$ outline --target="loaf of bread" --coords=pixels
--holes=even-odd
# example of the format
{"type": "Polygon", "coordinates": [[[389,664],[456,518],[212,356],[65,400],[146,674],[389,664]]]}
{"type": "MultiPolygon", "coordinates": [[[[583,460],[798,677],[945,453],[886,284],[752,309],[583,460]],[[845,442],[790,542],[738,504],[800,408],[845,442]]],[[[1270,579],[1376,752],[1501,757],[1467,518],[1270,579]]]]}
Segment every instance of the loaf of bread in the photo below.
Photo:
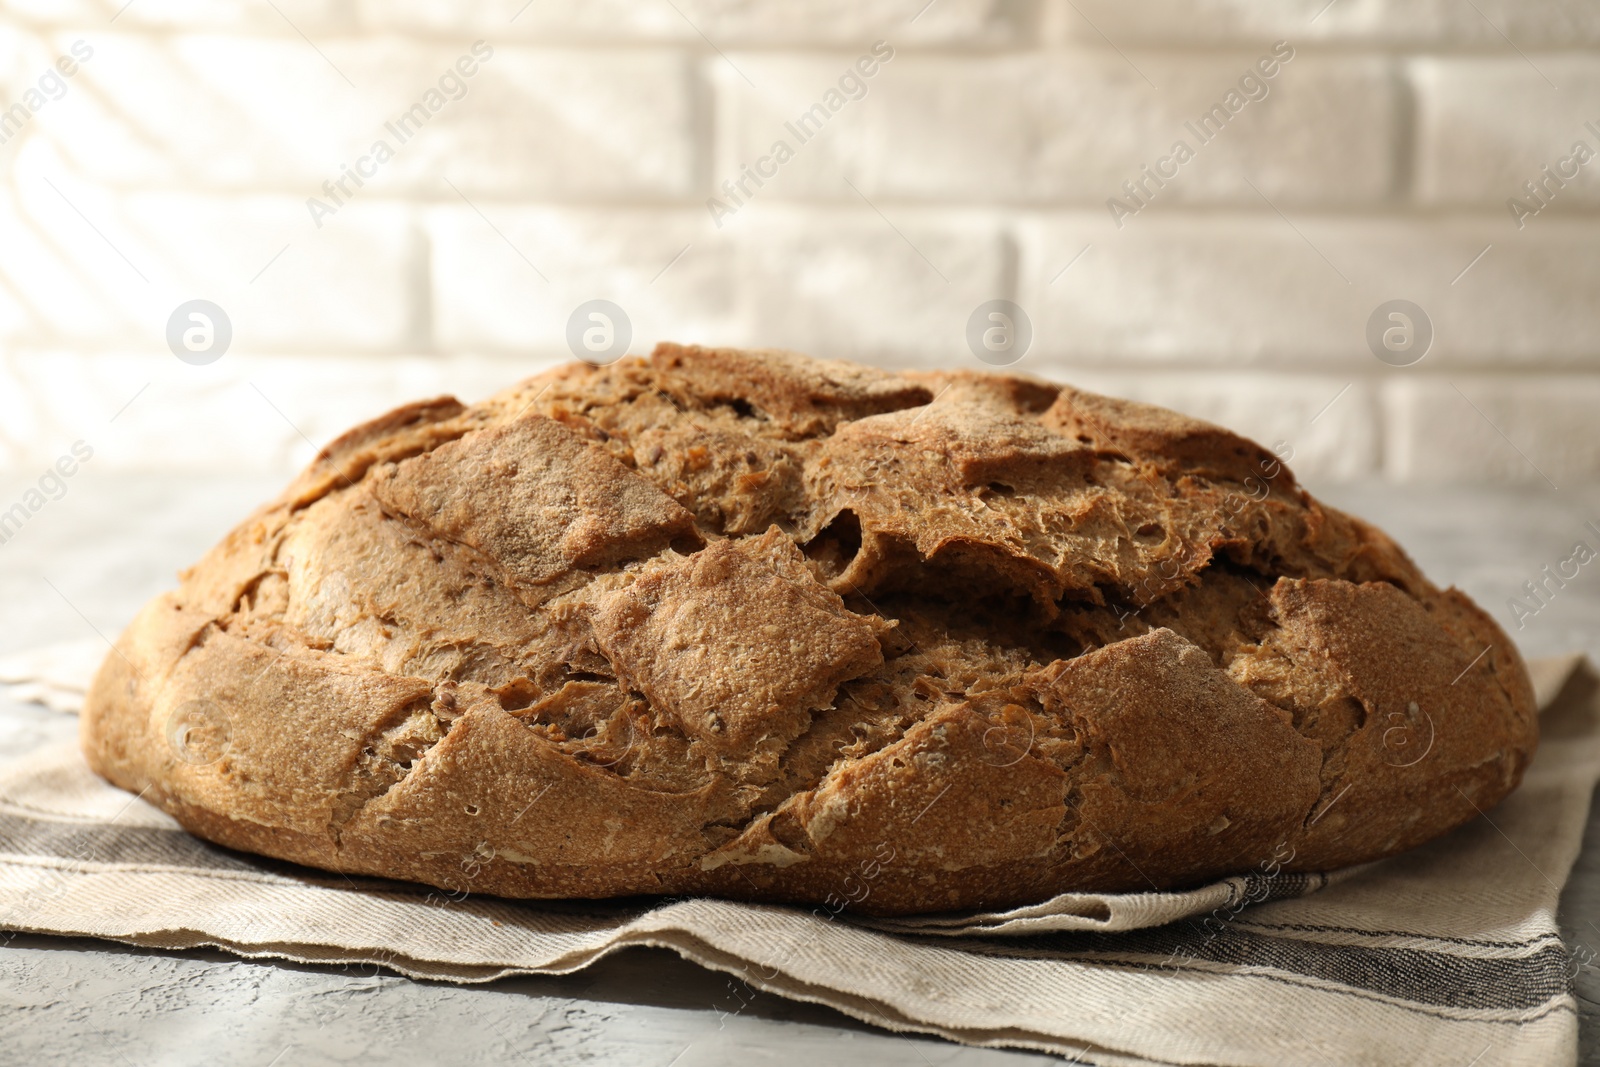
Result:
{"type": "Polygon", "coordinates": [[[899,914],[1022,905],[1068,891],[1176,889],[1263,866],[1322,871],[1399,852],[1478,816],[1516,787],[1537,743],[1536,711],[1527,672],[1509,638],[1461,592],[1436,589],[1386,535],[1307,496],[1277,454],[1218,427],[1160,409],[1016,376],[959,371],[898,374],[784,353],[665,345],[646,359],[561,367],[471,407],[447,398],[412,404],[350,431],[137,617],[99,671],[82,718],[82,747],[100,775],[158,804],[199,837],[314,867],[523,899],[695,893],[899,914]]]}

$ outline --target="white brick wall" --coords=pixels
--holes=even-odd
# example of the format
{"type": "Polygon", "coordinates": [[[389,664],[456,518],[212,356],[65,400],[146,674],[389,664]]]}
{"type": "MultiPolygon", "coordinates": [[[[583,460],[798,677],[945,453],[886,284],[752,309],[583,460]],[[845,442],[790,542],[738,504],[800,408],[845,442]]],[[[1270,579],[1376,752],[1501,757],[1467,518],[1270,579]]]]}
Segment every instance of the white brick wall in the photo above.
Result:
{"type": "MultiPolygon", "coordinates": [[[[1100,204],[1184,135],[1183,121],[1199,119],[1258,58],[1255,52],[1138,55],[1135,67],[1112,51],[1076,47],[978,56],[900,54],[869,81],[867,97],[840,114],[820,150],[807,149],[780,177],[780,196],[828,199],[852,195],[842,179],[848,176],[865,195],[926,203],[1100,204]]],[[[1260,204],[1246,177],[1276,202],[1329,206],[1382,201],[1392,188],[1396,86],[1388,62],[1376,59],[1296,57],[1267,84],[1266,99],[1247,107],[1156,202],[1260,204]]],[[[852,53],[806,57],[737,54],[732,59],[760,89],[742,93],[739,76],[719,73],[725,150],[719,175],[764,151],[785,121],[803,111],[851,64],[852,53]]]]}
{"type": "Polygon", "coordinates": [[[26,119],[0,150],[0,470],[39,468],[81,437],[106,467],[290,469],[348,424],[410,397],[451,391],[472,399],[565,357],[566,317],[583,300],[609,298],[629,312],[637,352],[661,339],[790,347],[895,366],[979,366],[963,339],[967,317],[981,301],[1006,296],[1028,310],[1036,338],[1020,369],[1177,407],[1293,447],[1304,480],[1504,481],[1563,487],[1600,478],[1600,7],[1538,0],[848,0],[608,0],[580,5],[508,0],[0,0],[0,133],[26,119]],[[1380,363],[1364,339],[1372,310],[1395,297],[1421,304],[1437,333],[1427,358],[1408,368],[1380,363]],[[180,363],[165,347],[167,316],[194,297],[222,305],[235,328],[229,354],[205,368],[180,363]],[[787,126],[817,104],[837,106],[804,144],[787,126]],[[403,144],[385,127],[421,102],[429,120],[403,144]],[[794,153],[756,186],[747,175],[782,139],[794,153]],[[1158,185],[1143,169],[1166,166],[1180,138],[1195,152],[1158,185]],[[1190,128],[1217,104],[1228,121],[1204,143],[1190,128]],[[93,52],[69,78],[49,72],[76,44],[93,52]],[[323,188],[360,164],[372,172],[333,197],[323,188]],[[448,73],[483,40],[471,76],[448,73]],[[882,40],[870,77],[848,74],[882,40]],[[392,142],[393,159],[371,163],[376,141],[392,142]],[[1581,139],[1597,158],[1567,164],[1581,139]],[[308,197],[338,209],[313,218],[308,197]]]}
{"type": "MultiPolygon", "coordinates": [[[[84,77],[108,88],[103,95],[85,93],[53,128],[53,147],[91,181],[119,187],[312,192],[360,155],[467,50],[467,42],[433,43],[389,35],[332,39],[319,46],[326,58],[297,37],[236,36],[213,33],[136,34],[90,34],[97,48],[84,77]]],[[[403,146],[365,192],[420,199],[438,194],[446,177],[465,192],[540,198],[692,197],[696,155],[692,108],[695,69],[691,57],[676,50],[530,48],[502,43],[471,77],[460,79],[464,91],[403,146]]]]}

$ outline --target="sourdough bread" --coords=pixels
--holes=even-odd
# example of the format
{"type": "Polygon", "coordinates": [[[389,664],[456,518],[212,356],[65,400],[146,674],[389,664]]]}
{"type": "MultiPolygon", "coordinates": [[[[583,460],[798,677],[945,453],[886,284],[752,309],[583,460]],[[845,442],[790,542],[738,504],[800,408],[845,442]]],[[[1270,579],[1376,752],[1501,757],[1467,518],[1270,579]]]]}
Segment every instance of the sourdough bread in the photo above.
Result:
{"type": "Polygon", "coordinates": [[[1406,850],[1478,815],[1515,788],[1537,742],[1535,707],[1526,669],[1504,632],[1459,591],[1436,589],[1386,535],[1307,496],[1278,455],[1223,429],[1156,408],[1021,377],[961,372],[895,374],[786,353],[670,346],[610,366],[566,365],[471,407],[446,398],[407,406],[341,436],[277,499],[253,515],[135,619],[99,672],[82,719],[82,744],[94,769],[216,843],[316,867],[530,899],[698,893],[896,914],[1025,904],[1066,891],[1171,889],[1270,864],[1321,871],[1406,850]]]}

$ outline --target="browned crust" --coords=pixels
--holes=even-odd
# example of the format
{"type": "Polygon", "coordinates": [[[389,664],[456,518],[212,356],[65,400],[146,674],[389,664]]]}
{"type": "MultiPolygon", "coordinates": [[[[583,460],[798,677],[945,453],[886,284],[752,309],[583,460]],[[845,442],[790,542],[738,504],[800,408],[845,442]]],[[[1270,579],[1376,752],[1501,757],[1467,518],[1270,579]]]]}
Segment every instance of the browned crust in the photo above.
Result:
{"type": "Polygon", "coordinates": [[[246,521],[132,623],[96,678],[82,718],[83,749],[98,773],[155,801],[195,833],[222,844],[324,868],[522,898],[704,893],[896,914],[1032,903],[1062,891],[1182,887],[1292,854],[1289,869],[1328,869],[1408,849],[1488,809],[1517,785],[1538,740],[1532,689],[1516,649],[1490,618],[1456,590],[1436,590],[1384,534],[1309,498],[1274,453],[1218,427],[1154,408],[1023,378],[962,372],[897,374],[781,353],[661,345],[649,360],[560,368],[470,408],[448,398],[410,405],[341,436],[278,498],[246,521]]]}

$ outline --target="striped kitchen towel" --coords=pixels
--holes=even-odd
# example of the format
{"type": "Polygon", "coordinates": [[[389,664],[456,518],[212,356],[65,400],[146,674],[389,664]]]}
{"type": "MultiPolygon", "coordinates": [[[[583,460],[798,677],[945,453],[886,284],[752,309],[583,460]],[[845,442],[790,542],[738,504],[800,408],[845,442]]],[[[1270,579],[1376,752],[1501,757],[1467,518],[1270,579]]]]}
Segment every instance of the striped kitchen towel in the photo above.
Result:
{"type": "Polygon", "coordinates": [[[1076,894],[1003,913],[868,921],[833,912],[702,899],[526,903],[322,872],[217,848],[185,833],[166,814],[94,777],[72,744],[46,746],[0,770],[0,929],[102,937],[160,949],[214,945],[242,955],[393,971],[441,981],[481,982],[512,974],[571,972],[624,945],[662,946],[729,976],[720,1011],[736,1015],[758,990],[823,1004],[892,1030],[930,1032],[973,1045],[1033,1047],[1092,1064],[1562,1064],[1576,1061],[1575,975],[1596,953],[1583,943],[1563,944],[1555,919],[1560,888],[1579,849],[1600,764],[1600,715],[1593,673],[1577,658],[1534,664],[1543,715],[1542,746],[1519,791],[1484,817],[1410,853],[1327,876],[1261,871],[1184,893],[1076,894]]]}

